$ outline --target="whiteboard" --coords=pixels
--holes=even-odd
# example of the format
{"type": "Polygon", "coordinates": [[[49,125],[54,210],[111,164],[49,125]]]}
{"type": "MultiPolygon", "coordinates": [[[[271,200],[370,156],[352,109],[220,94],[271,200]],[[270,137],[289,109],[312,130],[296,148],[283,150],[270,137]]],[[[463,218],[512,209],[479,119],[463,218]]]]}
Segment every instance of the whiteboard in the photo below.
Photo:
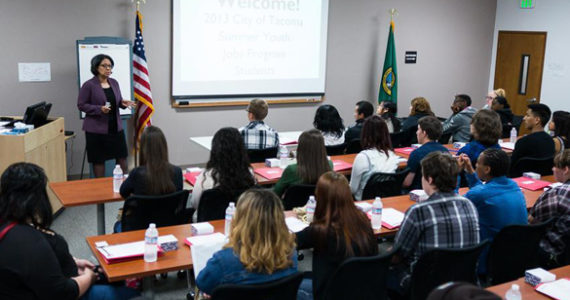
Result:
{"type": "MultiPolygon", "coordinates": [[[[77,41],[78,77],[79,88],[88,80],[92,78],[91,67],[91,59],[98,54],[105,54],[110,56],[114,62],[114,66],[112,74],[110,77],[118,81],[120,88],[122,98],[128,100],[133,99],[132,82],[132,54],[130,41],[121,39],[105,38],[87,38],[82,41],[77,41]],[[105,40],[114,41],[124,41],[124,43],[113,43],[105,42],[105,40]]],[[[132,108],[119,109],[121,116],[132,114],[132,108]]],[[[85,118],[85,114],[81,112],[81,118],[85,118]]]]}

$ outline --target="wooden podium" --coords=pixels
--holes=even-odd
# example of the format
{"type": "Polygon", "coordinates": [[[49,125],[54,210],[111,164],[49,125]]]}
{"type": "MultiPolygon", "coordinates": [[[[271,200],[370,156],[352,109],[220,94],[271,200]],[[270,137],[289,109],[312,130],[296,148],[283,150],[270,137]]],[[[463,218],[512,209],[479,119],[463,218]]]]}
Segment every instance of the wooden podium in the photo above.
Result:
{"type": "MultiPolygon", "coordinates": [[[[58,118],[49,118],[47,123],[40,127],[34,129],[25,134],[19,135],[0,135],[0,175],[10,165],[17,162],[28,162],[36,164],[42,167],[45,171],[49,181],[54,182],[67,181],[66,166],[66,161],[64,135],[64,119],[60,117],[58,118]]],[[[50,189],[46,187],[54,213],[63,206],[50,189]]]]}

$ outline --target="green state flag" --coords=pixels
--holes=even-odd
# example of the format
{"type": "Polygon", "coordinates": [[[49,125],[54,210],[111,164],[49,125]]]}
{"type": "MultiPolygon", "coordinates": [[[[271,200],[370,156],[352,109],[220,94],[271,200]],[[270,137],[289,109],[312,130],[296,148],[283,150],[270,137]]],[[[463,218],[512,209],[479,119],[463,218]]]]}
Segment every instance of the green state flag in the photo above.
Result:
{"type": "Polygon", "coordinates": [[[382,73],[378,102],[387,101],[397,103],[397,89],[398,85],[397,80],[397,75],[396,56],[394,38],[394,24],[391,20],[390,24],[388,40],[386,51],[384,64],[382,73]]]}

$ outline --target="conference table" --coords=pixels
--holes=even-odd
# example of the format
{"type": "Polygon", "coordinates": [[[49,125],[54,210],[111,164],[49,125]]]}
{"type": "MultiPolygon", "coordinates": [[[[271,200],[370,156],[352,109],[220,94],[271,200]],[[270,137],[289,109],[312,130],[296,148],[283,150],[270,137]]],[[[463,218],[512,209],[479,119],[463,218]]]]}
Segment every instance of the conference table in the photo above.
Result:
{"type": "MultiPolygon", "coordinates": [[[[551,299],[551,298],[539,292],[535,291],[533,286],[525,282],[524,277],[519,278],[519,279],[486,288],[486,290],[490,291],[504,298],[507,291],[511,288],[512,284],[518,284],[520,288],[522,299],[551,299]]],[[[549,270],[549,272],[556,274],[556,279],[565,278],[570,278],[570,265],[565,266],[549,270]]]]}
{"type": "MultiPolygon", "coordinates": [[[[279,140],[281,145],[286,145],[290,151],[292,148],[296,148],[298,139],[302,132],[303,131],[286,131],[284,132],[278,132],[279,140]]],[[[202,136],[198,137],[189,137],[190,141],[194,142],[209,151],[211,150],[211,145],[213,136],[202,136]]]]}

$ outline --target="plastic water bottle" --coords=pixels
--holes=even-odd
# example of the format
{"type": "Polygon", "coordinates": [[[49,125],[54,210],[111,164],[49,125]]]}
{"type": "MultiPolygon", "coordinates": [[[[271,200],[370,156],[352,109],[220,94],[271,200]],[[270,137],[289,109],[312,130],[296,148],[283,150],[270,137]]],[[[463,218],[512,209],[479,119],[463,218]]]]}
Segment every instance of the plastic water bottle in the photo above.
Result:
{"type": "Polygon", "coordinates": [[[510,140],[508,140],[512,143],[515,143],[517,138],[517,132],[516,128],[513,127],[511,130],[510,135],[510,140]]]}
{"type": "Polygon", "coordinates": [[[120,189],[121,184],[122,186],[123,178],[123,172],[119,164],[117,164],[114,169],[113,172],[113,189],[114,193],[119,193],[120,189]]]}
{"type": "Polygon", "coordinates": [[[231,225],[235,212],[235,204],[234,202],[230,202],[229,205],[226,210],[225,215],[225,235],[228,236],[230,235],[231,229],[231,225]]]}
{"type": "Polygon", "coordinates": [[[373,230],[380,230],[382,225],[382,214],[383,204],[380,197],[376,197],[373,203],[373,207],[371,212],[372,216],[371,221],[373,230]]]}
{"type": "Polygon", "coordinates": [[[505,297],[506,300],[521,300],[522,298],[522,296],[518,284],[512,284],[511,288],[506,292],[505,297]]]}
{"type": "Polygon", "coordinates": [[[316,201],[314,196],[312,195],[311,195],[308,200],[307,204],[306,205],[306,212],[307,220],[310,224],[313,220],[314,214],[316,207],[316,201]]]}
{"type": "Polygon", "coordinates": [[[157,261],[157,253],[158,249],[157,245],[158,239],[158,231],[157,231],[155,223],[150,223],[148,228],[145,233],[144,257],[144,262],[153,262],[157,261]]]}
{"type": "Polygon", "coordinates": [[[280,167],[282,168],[286,168],[288,164],[289,161],[288,156],[289,158],[289,153],[287,147],[285,146],[281,146],[280,149],[279,153],[280,163],[280,167]]]}

